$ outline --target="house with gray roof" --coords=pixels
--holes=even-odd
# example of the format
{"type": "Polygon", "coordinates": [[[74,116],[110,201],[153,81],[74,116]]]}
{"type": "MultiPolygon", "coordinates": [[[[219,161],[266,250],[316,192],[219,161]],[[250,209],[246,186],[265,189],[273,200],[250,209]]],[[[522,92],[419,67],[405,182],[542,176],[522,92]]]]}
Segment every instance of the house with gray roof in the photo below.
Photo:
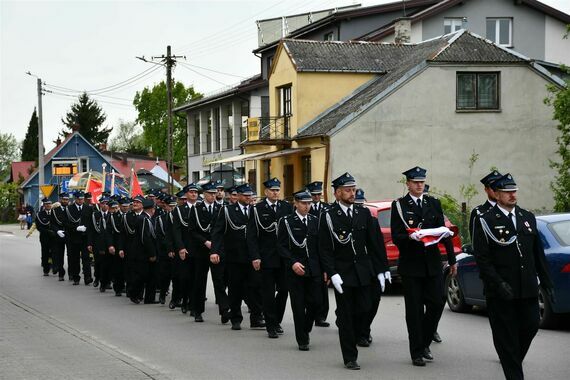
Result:
{"type": "Polygon", "coordinates": [[[557,132],[550,107],[544,104],[548,85],[564,86],[565,82],[532,59],[475,34],[462,30],[422,42],[405,44],[384,43],[283,40],[270,74],[269,93],[278,95],[271,103],[278,102],[279,89],[289,85],[290,120],[288,136],[271,134],[265,138],[260,135],[244,144],[250,168],[269,168],[269,172],[258,176],[260,182],[266,174],[284,179],[284,188],[298,189],[310,180],[324,181],[331,199],[330,180],[347,171],[351,172],[370,199],[396,198],[404,194],[401,172],[418,164],[428,169],[428,182],[436,192],[446,192],[461,200],[460,186],[475,182],[493,166],[514,175],[520,187],[521,204],[532,209],[552,209],[552,196],[549,184],[554,175],[548,161],[555,158],[557,132]],[[366,79],[336,100],[332,97],[329,105],[309,118],[307,109],[327,101],[327,95],[342,85],[342,78],[347,75],[366,79]],[[320,99],[308,99],[306,94],[312,91],[298,78],[309,73],[319,75],[320,99]],[[469,171],[469,162],[473,155],[480,157],[469,171]],[[327,76],[334,76],[335,81],[329,84],[327,76]],[[303,164],[308,161],[311,168],[307,171],[303,164]],[[295,89],[302,82],[303,89],[295,89]],[[297,172],[309,174],[298,176],[297,172]]]}

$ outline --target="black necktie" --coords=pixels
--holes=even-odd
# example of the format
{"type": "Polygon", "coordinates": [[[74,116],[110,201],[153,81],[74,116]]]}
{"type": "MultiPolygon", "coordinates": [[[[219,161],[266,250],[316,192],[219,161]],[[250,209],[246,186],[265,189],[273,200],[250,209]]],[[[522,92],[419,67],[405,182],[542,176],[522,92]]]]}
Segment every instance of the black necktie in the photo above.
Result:
{"type": "Polygon", "coordinates": [[[208,207],[208,211],[211,215],[212,213],[212,207],[210,204],[208,207]]]}
{"type": "Polygon", "coordinates": [[[347,214],[350,219],[352,219],[352,212],[350,206],[347,210],[347,214]]]}
{"type": "Polygon", "coordinates": [[[306,227],[307,225],[307,221],[305,216],[302,220],[303,223],[306,227]]]}
{"type": "Polygon", "coordinates": [[[274,212],[276,212],[276,204],[272,204],[271,206],[274,212]]]}
{"type": "Polygon", "coordinates": [[[421,201],[421,200],[419,197],[417,200],[417,204],[420,209],[422,208],[421,201]]]}
{"type": "Polygon", "coordinates": [[[246,217],[248,216],[248,213],[247,206],[243,206],[243,212],[246,217]]]}
{"type": "Polygon", "coordinates": [[[512,212],[511,211],[508,215],[508,217],[514,228],[516,229],[515,219],[514,221],[513,217],[514,216],[512,212]]]}

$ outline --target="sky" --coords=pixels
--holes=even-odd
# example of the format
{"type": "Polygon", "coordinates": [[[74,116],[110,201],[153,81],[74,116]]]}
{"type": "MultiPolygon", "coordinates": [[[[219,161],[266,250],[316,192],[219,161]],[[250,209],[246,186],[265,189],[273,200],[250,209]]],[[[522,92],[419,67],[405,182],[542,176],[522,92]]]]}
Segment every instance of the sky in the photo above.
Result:
{"type": "MultiPolygon", "coordinates": [[[[114,127],[121,121],[135,121],[137,113],[131,101],[136,93],[165,79],[165,68],[136,59],[141,56],[148,58],[166,54],[166,45],[171,45],[173,54],[184,56],[174,70],[173,78],[206,94],[236,83],[260,72],[259,59],[250,52],[257,47],[257,20],[360,3],[365,6],[391,2],[395,0],[321,0],[187,1],[87,1],[83,0],[63,1],[16,1],[0,0],[0,132],[11,133],[20,141],[24,138],[32,113],[38,102],[36,77],[41,78],[49,91],[43,97],[43,113],[44,145],[47,151],[53,147],[59,131],[64,127],[61,120],[83,90],[91,92],[108,117],[104,125],[114,127]]],[[[570,14],[570,0],[542,0],[547,4],[570,14]]]]}

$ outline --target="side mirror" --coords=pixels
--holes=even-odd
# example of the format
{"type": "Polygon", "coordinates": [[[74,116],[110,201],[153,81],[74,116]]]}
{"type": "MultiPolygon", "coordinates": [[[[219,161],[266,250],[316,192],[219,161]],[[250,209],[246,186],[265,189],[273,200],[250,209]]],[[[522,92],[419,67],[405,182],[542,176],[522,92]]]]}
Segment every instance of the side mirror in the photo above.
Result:
{"type": "Polygon", "coordinates": [[[473,249],[471,244],[464,244],[462,247],[462,252],[471,255],[473,255],[473,249]]]}

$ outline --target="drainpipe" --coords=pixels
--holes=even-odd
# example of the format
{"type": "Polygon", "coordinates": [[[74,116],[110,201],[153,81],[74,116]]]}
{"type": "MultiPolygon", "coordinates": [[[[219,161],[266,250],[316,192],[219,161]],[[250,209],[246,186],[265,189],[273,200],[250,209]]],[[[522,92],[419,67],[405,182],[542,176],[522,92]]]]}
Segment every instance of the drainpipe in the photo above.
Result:
{"type": "Polygon", "coordinates": [[[181,115],[174,111],[174,115],[184,120],[185,122],[185,148],[186,146],[185,153],[184,163],[186,170],[186,184],[190,183],[189,180],[189,175],[190,171],[188,165],[188,157],[189,153],[188,142],[188,122],[187,117],[181,115]]]}
{"type": "MultiPolygon", "coordinates": [[[[330,153],[330,138],[327,136],[322,136],[321,139],[322,144],[325,146],[325,158],[324,173],[323,180],[326,190],[329,186],[329,175],[330,153]]],[[[324,195],[324,201],[328,203],[328,196],[329,192],[325,190],[324,195]]]]}

